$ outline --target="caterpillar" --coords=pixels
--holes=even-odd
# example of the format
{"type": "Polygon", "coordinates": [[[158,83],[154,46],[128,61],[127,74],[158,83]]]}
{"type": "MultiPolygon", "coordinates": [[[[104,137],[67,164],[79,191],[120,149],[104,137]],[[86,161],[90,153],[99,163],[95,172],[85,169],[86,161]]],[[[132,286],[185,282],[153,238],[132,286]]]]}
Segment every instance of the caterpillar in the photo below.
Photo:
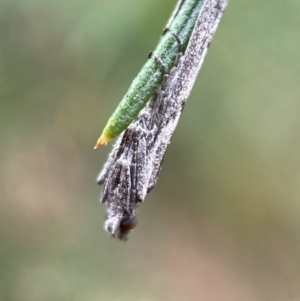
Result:
{"type": "Polygon", "coordinates": [[[162,82],[164,74],[169,72],[174,65],[179,51],[184,53],[188,43],[196,21],[205,0],[180,0],[177,4],[175,9],[166,27],[163,32],[163,35],[152,56],[151,54],[148,60],[132,83],[127,92],[109,119],[103,131],[94,148],[96,149],[121,134],[132,122],[154,94],[162,82]]]}

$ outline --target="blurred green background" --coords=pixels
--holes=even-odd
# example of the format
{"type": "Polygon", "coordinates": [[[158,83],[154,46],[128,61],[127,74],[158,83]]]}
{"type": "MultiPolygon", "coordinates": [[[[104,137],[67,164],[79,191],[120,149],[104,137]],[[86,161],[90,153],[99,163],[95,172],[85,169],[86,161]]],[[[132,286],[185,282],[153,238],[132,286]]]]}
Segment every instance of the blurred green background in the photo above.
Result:
{"type": "Polygon", "coordinates": [[[174,0],[63,0],[0,0],[0,133],[1,137],[0,160],[0,224],[0,301],[116,300],[171,301],[183,300],[196,301],[300,300],[300,61],[300,4],[299,0],[279,1],[230,1],[168,150],[157,185],[139,208],[139,224],[126,243],[112,239],[103,230],[105,206],[98,203],[100,188],[94,181],[105,160],[112,144],[97,151],[93,147],[108,118],[147,59],[147,53],[154,49],[164,26],[175,5],[174,0]]]}

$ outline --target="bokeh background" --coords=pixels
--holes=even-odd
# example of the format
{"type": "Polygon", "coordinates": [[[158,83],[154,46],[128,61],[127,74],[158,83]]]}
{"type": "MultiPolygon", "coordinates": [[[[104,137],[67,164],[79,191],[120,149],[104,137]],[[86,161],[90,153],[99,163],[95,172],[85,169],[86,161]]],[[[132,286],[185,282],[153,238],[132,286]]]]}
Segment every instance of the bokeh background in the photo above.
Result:
{"type": "Polygon", "coordinates": [[[230,1],[168,150],[157,185],[139,208],[139,224],[126,243],[112,239],[103,230],[105,206],[98,203],[100,188],[95,182],[96,175],[105,161],[112,144],[94,152],[93,147],[108,118],[147,58],[147,53],[154,49],[164,26],[175,4],[174,0],[1,0],[0,19],[0,219],[0,301],[116,300],[167,301],[188,300],[223,301],[300,300],[300,58],[300,2],[296,0],[280,1],[230,1]]]}

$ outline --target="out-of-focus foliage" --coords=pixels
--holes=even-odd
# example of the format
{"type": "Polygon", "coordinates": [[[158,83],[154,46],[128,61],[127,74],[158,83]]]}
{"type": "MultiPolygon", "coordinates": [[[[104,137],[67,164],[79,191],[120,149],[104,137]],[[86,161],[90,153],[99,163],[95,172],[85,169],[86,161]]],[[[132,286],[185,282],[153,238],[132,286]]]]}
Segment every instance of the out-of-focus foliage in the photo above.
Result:
{"type": "Polygon", "coordinates": [[[99,191],[94,179],[105,160],[110,146],[93,152],[93,145],[114,108],[145,61],[147,52],[154,47],[176,1],[142,0],[76,0],[0,0],[0,133],[1,137],[0,160],[1,200],[0,301],[117,300],[176,300],[234,301],[299,300],[300,296],[300,66],[299,58],[300,48],[300,2],[296,0],[282,1],[230,1],[167,153],[157,186],[140,208],[139,224],[126,244],[112,239],[102,230],[105,207],[97,202],[99,191]]]}

